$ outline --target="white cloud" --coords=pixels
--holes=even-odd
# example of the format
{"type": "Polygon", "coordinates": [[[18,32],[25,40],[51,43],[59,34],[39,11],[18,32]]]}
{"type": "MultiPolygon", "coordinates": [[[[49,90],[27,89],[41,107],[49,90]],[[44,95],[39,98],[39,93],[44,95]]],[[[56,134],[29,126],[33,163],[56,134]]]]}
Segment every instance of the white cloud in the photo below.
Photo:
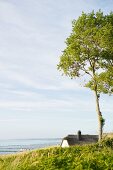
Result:
{"type": "Polygon", "coordinates": [[[11,64],[13,65],[9,65],[2,62],[1,64],[0,62],[1,69],[0,76],[1,76],[3,80],[7,80],[8,83],[7,84],[2,82],[1,85],[3,88],[6,87],[11,87],[11,84],[9,83],[12,83],[12,87],[13,87],[13,83],[16,82],[26,86],[26,87],[30,87],[34,89],[51,90],[73,90],[77,91],[78,90],[82,90],[84,89],[79,83],[74,80],[69,80],[69,79],[65,77],[61,77],[59,73],[59,75],[56,74],[57,71],[55,70],[57,69],[53,70],[50,68],[48,68],[48,64],[45,68],[45,70],[42,70],[42,75],[40,75],[41,73],[36,74],[38,75],[34,75],[33,72],[34,72],[32,68],[30,69],[31,73],[29,75],[29,70],[26,66],[26,70],[22,71],[24,70],[19,69],[19,66],[17,65],[11,64]],[[46,69],[48,69],[48,73],[46,73],[46,69]],[[52,76],[49,76],[50,75],[52,76]]]}
{"type": "Polygon", "coordinates": [[[58,110],[72,110],[70,111],[74,110],[87,111],[89,112],[93,110],[92,108],[94,107],[93,103],[81,100],[82,99],[75,98],[75,100],[71,99],[65,100],[57,99],[59,100],[52,99],[48,99],[48,100],[41,98],[43,99],[39,99],[36,101],[0,101],[0,108],[4,108],[6,109],[26,111],[40,110],[41,111],[46,110],[47,112],[51,109],[58,110]]]}

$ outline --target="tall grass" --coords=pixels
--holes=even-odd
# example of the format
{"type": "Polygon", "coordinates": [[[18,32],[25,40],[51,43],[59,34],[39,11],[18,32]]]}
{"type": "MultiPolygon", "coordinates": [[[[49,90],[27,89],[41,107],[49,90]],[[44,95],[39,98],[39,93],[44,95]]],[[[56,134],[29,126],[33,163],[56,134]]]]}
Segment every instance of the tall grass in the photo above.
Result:
{"type": "Polygon", "coordinates": [[[79,146],[75,146],[68,148],[62,148],[58,147],[43,149],[32,151],[27,152],[18,154],[3,156],[0,157],[0,170],[112,170],[113,168],[113,139],[108,139],[106,140],[105,140],[100,143],[88,145],[79,146]]]}

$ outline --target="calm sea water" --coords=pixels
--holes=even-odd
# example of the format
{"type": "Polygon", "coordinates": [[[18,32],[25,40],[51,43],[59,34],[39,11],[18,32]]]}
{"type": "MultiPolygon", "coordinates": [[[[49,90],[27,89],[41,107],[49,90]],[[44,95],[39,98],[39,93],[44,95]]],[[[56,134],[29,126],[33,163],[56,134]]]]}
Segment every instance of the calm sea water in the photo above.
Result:
{"type": "Polygon", "coordinates": [[[42,148],[50,146],[60,145],[61,141],[61,139],[13,139],[13,140],[11,139],[9,140],[0,140],[0,154],[10,154],[23,151],[24,150],[31,150],[35,149],[42,148]]]}

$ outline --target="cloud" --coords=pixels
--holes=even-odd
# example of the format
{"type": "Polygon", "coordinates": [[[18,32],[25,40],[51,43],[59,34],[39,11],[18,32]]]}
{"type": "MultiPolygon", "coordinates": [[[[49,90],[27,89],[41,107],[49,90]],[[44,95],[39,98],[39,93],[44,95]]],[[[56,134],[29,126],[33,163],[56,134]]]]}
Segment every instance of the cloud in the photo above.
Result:
{"type": "Polygon", "coordinates": [[[55,70],[51,71],[52,69],[49,70],[48,65],[46,66],[44,71],[43,71],[41,76],[41,73],[40,73],[36,75],[35,76],[32,72],[33,70],[31,69],[31,73],[33,74],[29,74],[29,69],[23,71],[18,65],[11,64],[9,65],[2,62],[0,62],[0,66],[1,70],[0,75],[3,81],[5,81],[8,83],[3,82],[0,84],[2,88],[8,88],[14,87],[15,83],[20,84],[26,87],[29,87],[33,89],[50,90],[82,90],[83,88],[83,87],[79,85],[79,83],[74,80],[69,80],[69,79],[65,77],[61,77],[61,76],[56,74],[57,71],[55,70]],[[46,68],[49,71],[46,75],[46,68]],[[51,77],[47,77],[50,75],[52,75],[51,77]]]}
{"type": "Polygon", "coordinates": [[[60,99],[54,100],[56,99],[49,99],[47,100],[43,98],[39,99],[36,100],[38,101],[31,101],[33,100],[29,101],[0,101],[0,108],[3,109],[3,108],[6,109],[16,110],[25,111],[31,111],[36,110],[45,111],[45,109],[47,113],[50,109],[57,111],[56,110],[64,111],[62,110],[66,110],[65,111],[67,110],[74,111],[74,110],[78,111],[76,110],[85,111],[92,111],[93,106],[94,107],[93,103],[91,103],[91,101],[89,106],[89,102],[79,99],[75,98],[75,100],[71,99],[62,100],[60,99]]]}

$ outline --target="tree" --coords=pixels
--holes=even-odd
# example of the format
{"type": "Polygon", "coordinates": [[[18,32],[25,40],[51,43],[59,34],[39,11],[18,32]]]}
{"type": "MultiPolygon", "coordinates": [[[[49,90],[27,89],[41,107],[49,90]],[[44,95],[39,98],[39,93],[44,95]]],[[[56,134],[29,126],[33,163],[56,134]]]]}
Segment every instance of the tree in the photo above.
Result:
{"type": "Polygon", "coordinates": [[[110,67],[107,71],[106,69],[106,72],[102,72],[99,76],[98,83],[98,88],[101,94],[102,93],[112,95],[113,93],[113,66],[111,69],[110,67]]]}
{"type": "MultiPolygon", "coordinates": [[[[105,120],[104,120],[100,109],[99,100],[101,92],[105,92],[102,90],[106,90],[106,94],[108,92],[106,87],[101,85],[104,79],[101,77],[106,76],[106,84],[109,84],[109,87],[113,85],[108,83],[108,79],[112,82],[110,77],[108,78],[107,79],[108,72],[110,73],[108,68],[111,68],[110,63],[110,61],[113,61],[113,22],[112,18],[113,14],[111,13],[108,15],[104,15],[100,10],[97,12],[95,14],[93,10],[92,12],[87,14],[83,12],[81,16],[76,20],[73,20],[72,25],[72,32],[70,36],[66,39],[66,47],[61,56],[60,57],[60,61],[58,65],[58,69],[71,78],[78,78],[82,77],[84,78],[86,82],[85,87],[87,87],[94,91],[96,103],[96,108],[98,116],[99,132],[99,141],[102,138],[103,126],[105,122],[105,120]]],[[[113,72],[112,75],[113,77],[113,72]]]]}

